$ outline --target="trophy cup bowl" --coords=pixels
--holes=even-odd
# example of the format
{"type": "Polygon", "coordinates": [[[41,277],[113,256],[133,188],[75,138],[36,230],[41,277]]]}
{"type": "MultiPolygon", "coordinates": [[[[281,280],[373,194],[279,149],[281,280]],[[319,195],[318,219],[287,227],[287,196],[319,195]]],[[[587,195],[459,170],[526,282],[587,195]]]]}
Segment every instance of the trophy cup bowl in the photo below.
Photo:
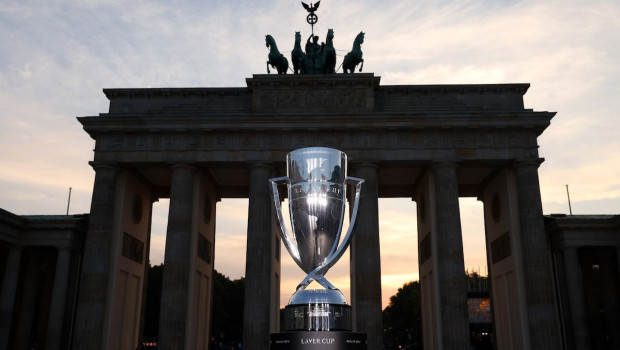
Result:
{"type": "Polygon", "coordinates": [[[320,147],[312,147],[295,150],[289,153],[286,158],[287,166],[287,177],[270,179],[273,198],[280,230],[279,234],[287,250],[295,262],[308,276],[300,283],[285,309],[285,326],[288,331],[312,331],[351,330],[351,309],[342,293],[327,280],[324,276],[331,266],[336,263],[349,246],[357,215],[361,186],[364,180],[347,176],[347,154],[335,149],[320,147]],[[341,234],[344,219],[346,203],[346,188],[349,183],[355,183],[356,189],[349,227],[343,238],[341,234]],[[288,191],[291,233],[283,220],[278,184],[286,184],[288,191]],[[313,281],[317,282],[325,289],[305,289],[313,281]]]}

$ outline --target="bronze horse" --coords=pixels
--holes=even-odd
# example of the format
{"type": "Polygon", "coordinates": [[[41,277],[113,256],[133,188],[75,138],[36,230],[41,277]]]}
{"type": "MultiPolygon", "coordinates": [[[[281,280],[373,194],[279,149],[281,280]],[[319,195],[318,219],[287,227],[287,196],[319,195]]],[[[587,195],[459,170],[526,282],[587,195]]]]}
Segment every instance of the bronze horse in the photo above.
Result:
{"type": "Polygon", "coordinates": [[[268,56],[267,67],[267,72],[270,73],[269,66],[270,65],[277,70],[278,74],[286,74],[288,69],[288,60],[278,51],[277,46],[275,41],[271,35],[266,35],[266,47],[270,48],[270,52],[268,56]]]}
{"type": "Polygon", "coordinates": [[[301,47],[301,36],[300,32],[295,32],[295,41],[294,48],[291,52],[291,59],[293,64],[293,68],[294,74],[306,74],[306,61],[305,55],[301,47]]]}
{"type": "Polygon", "coordinates": [[[343,63],[343,74],[350,73],[354,73],[356,67],[360,62],[361,64],[359,71],[361,72],[363,68],[363,63],[364,61],[362,57],[363,54],[361,50],[361,45],[364,41],[364,37],[365,33],[361,32],[355,38],[353,46],[352,51],[347,54],[344,58],[343,63]]]}
{"type": "Polygon", "coordinates": [[[329,29],[327,33],[325,46],[323,50],[324,57],[324,61],[323,74],[331,74],[335,73],[336,59],[336,52],[333,43],[334,34],[333,29],[329,29]]]}

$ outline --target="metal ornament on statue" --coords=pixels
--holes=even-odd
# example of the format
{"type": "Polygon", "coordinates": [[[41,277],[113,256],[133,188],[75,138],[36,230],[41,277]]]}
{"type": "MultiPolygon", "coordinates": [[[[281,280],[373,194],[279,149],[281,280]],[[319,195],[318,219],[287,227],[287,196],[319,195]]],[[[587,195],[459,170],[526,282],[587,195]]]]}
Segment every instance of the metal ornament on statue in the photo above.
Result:
{"type": "Polygon", "coordinates": [[[298,285],[285,310],[285,322],[287,330],[314,330],[318,331],[341,330],[351,330],[351,313],[350,308],[341,292],[328,281],[324,276],[343,254],[349,245],[357,216],[361,187],[364,180],[347,176],[347,154],[335,149],[320,147],[312,147],[292,151],[287,156],[287,177],[270,179],[273,197],[280,229],[279,233],[287,250],[300,268],[309,275],[298,285]],[[341,235],[346,205],[346,187],[350,182],[356,185],[354,202],[349,227],[344,237],[341,235]],[[283,219],[278,184],[287,184],[292,234],[287,228],[283,219]],[[305,289],[313,281],[318,282],[324,289],[305,289]]]}

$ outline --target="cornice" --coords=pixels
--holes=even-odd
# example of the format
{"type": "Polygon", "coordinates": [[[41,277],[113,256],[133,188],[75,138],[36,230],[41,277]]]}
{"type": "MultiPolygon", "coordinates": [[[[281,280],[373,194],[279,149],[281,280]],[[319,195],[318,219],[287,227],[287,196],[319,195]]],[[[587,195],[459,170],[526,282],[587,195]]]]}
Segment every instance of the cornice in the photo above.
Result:
{"type": "Polygon", "coordinates": [[[107,88],[102,90],[109,100],[122,98],[137,99],[177,98],[200,97],[232,95],[233,96],[238,96],[249,92],[248,88],[240,87],[236,88],[228,87],[224,88],[210,87],[198,87],[194,88],[107,88]]]}
{"type": "Polygon", "coordinates": [[[334,114],[332,119],[330,114],[291,115],[255,114],[208,116],[181,115],[173,117],[163,115],[159,116],[132,115],[96,117],[80,117],[76,118],[87,128],[98,128],[112,130],[116,129],[126,131],[134,130],[158,132],[165,128],[169,131],[188,132],[220,130],[240,130],[244,129],[257,130],[287,130],[310,127],[314,128],[345,129],[362,129],[369,127],[383,129],[405,128],[412,129],[437,128],[445,129],[456,128],[526,128],[548,126],[556,112],[513,111],[493,113],[493,110],[484,112],[445,112],[408,114],[392,113],[352,114],[353,115],[334,114]]]}
{"type": "Polygon", "coordinates": [[[383,85],[379,87],[379,91],[384,91],[388,93],[398,92],[403,93],[432,94],[452,94],[456,93],[460,94],[469,93],[477,93],[481,94],[486,93],[500,93],[513,92],[523,95],[528,91],[530,84],[528,83],[507,83],[503,84],[457,84],[435,85],[383,85]]]}

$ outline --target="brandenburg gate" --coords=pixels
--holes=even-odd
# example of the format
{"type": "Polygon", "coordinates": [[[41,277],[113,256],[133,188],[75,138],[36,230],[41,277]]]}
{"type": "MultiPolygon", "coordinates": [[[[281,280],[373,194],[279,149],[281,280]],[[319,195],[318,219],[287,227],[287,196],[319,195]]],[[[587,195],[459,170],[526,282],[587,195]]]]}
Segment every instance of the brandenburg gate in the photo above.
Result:
{"type": "Polygon", "coordinates": [[[109,112],[78,119],[96,143],[92,165],[96,171],[89,225],[84,247],[73,339],[74,349],[133,349],[138,345],[145,294],[145,275],[148,264],[152,203],[160,198],[170,198],[159,331],[159,349],[207,349],[210,321],[217,202],[222,198],[249,198],[245,284],[244,349],[267,349],[270,332],[278,331],[280,268],[280,243],[276,233],[268,179],[285,175],[285,154],[297,148],[317,146],[336,148],[348,153],[351,175],[365,179],[351,253],[351,293],[354,330],[368,334],[368,349],[382,349],[381,279],[378,198],[407,197],[417,203],[418,240],[425,349],[468,349],[469,337],[459,197],[477,197],[483,204],[497,348],[558,349],[561,340],[538,181],[539,154],[537,140],[555,114],[524,109],[523,97],[529,84],[461,85],[380,85],[380,77],[368,73],[340,75],[254,75],[243,88],[164,88],[103,90],[110,101],[109,112]]]}

